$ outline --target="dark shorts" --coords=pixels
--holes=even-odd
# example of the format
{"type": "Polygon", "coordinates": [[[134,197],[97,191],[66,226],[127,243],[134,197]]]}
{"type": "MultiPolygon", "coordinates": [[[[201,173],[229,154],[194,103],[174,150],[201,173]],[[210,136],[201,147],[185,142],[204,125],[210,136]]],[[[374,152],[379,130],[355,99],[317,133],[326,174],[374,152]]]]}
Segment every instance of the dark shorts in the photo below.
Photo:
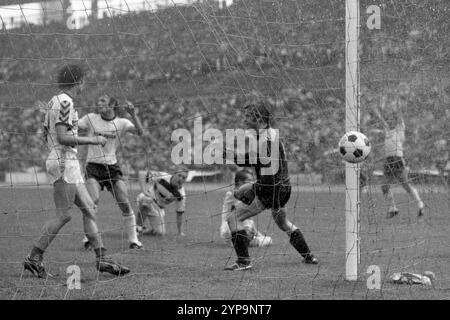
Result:
{"type": "Polygon", "coordinates": [[[386,177],[401,178],[402,174],[406,167],[406,162],[404,158],[403,157],[395,156],[390,156],[388,157],[387,157],[384,164],[383,169],[384,174],[386,177]]]}
{"type": "Polygon", "coordinates": [[[119,165],[117,164],[110,165],[93,163],[88,163],[86,167],[86,172],[85,176],[86,180],[92,178],[96,180],[100,185],[102,191],[106,187],[108,191],[111,191],[114,183],[119,180],[123,180],[123,175],[119,165]]]}
{"type": "Polygon", "coordinates": [[[285,207],[290,198],[291,192],[291,186],[288,182],[287,183],[274,186],[266,186],[258,184],[255,184],[256,195],[266,209],[272,209],[277,210],[285,207]]]}

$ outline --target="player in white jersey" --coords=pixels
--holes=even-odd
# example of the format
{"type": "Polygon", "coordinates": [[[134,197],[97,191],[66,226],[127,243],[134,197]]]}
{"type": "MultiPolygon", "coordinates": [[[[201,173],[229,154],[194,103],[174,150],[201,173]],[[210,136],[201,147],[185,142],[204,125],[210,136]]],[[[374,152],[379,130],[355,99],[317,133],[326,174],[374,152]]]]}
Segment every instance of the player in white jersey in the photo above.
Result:
{"type": "MultiPolygon", "coordinates": [[[[226,194],[224,199],[221,218],[222,218],[220,229],[220,236],[227,241],[231,241],[231,231],[229,227],[227,222],[229,218],[233,213],[237,206],[243,205],[239,200],[234,197],[234,192],[238,190],[243,184],[249,183],[253,180],[253,176],[251,172],[245,170],[241,170],[236,173],[234,181],[234,186],[233,190],[229,190],[226,194]]],[[[263,234],[257,230],[254,220],[250,218],[243,221],[244,228],[247,230],[247,233],[251,240],[249,245],[262,247],[269,246],[272,242],[272,238],[263,234]]]]}
{"type": "Polygon", "coordinates": [[[116,275],[122,275],[128,273],[129,269],[106,257],[101,237],[96,224],[96,208],[85,186],[77,156],[77,145],[106,145],[107,139],[101,136],[79,137],[77,132],[78,120],[78,114],[74,107],[73,98],[84,88],[84,73],[81,67],[74,65],[67,65],[61,69],[58,75],[58,85],[61,92],[52,98],[47,107],[44,123],[45,137],[49,153],[46,163],[46,167],[49,181],[53,186],[53,194],[56,207],[56,216],[45,223],[42,234],[23,263],[24,268],[40,278],[46,278],[50,276],[46,271],[43,264],[43,254],[63,226],[71,220],[70,209],[74,204],[78,206],[84,215],[84,231],[93,245],[96,256],[96,268],[101,272],[106,272],[116,275]]]}
{"type": "Polygon", "coordinates": [[[165,219],[165,207],[176,201],[177,225],[178,236],[185,236],[182,231],[183,215],[185,211],[186,194],[183,186],[187,177],[187,170],[183,168],[178,168],[172,175],[168,173],[147,171],[144,175],[140,175],[139,180],[142,192],[138,195],[137,200],[139,209],[137,219],[138,231],[143,233],[145,230],[145,220],[149,220],[151,228],[146,234],[162,236],[166,234],[165,219]]]}
{"type": "MultiPolygon", "coordinates": [[[[142,248],[142,244],[138,239],[136,231],[136,219],[128,197],[127,187],[123,178],[123,175],[116,156],[117,148],[121,143],[121,139],[125,133],[134,133],[140,136],[143,134],[143,129],[140,121],[136,114],[135,109],[132,103],[127,100],[125,108],[132,118],[133,122],[125,118],[117,117],[115,110],[118,106],[118,101],[114,98],[107,95],[102,95],[97,101],[98,112],[85,115],[78,122],[79,128],[87,131],[88,136],[92,136],[99,135],[104,137],[108,140],[104,146],[90,145],[88,149],[86,164],[86,182],[87,188],[95,204],[98,205],[101,190],[105,188],[111,192],[122,212],[124,229],[131,249],[138,249],[142,248]]],[[[84,243],[85,248],[89,250],[90,244],[85,236],[84,243]]]]}
{"type": "Polygon", "coordinates": [[[385,178],[385,182],[382,186],[382,191],[386,199],[389,203],[387,217],[391,218],[399,214],[390,186],[394,183],[400,182],[405,190],[414,198],[418,206],[418,216],[421,217],[424,213],[424,204],[416,188],[409,183],[408,175],[409,169],[404,157],[405,125],[402,113],[402,108],[406,103],[404,94],[399,93],[391,102],[387,109],[388,115],[385,119],[377,108],[374,109],[376,115],[380,120],[384,128],[385,136],[384,146],[385,150],[385,160],[383,170],[385,178]]]}

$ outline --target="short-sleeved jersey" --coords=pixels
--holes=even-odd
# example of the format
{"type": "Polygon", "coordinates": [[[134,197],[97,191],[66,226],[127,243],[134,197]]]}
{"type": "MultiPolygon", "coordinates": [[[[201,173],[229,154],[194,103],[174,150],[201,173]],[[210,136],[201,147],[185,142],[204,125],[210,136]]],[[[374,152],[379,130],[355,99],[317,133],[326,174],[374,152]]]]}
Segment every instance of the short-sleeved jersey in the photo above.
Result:
{"type": "Polygon", "coordinates": [[[56,125],[65,125],[68,131],[72,132],[74,136],[78,136],[78,114],[74,107],[73,99],[67,93],[60,93],[52,98],[47,105],[47,109],[44,120],[44,138],[50,151],[54,150],[61,151],[69,151],[76,153],[77,151],[76,146],[66,146],[59,144],[56,135],[56,125]]]}
{"type": "Polygon", "coordinates": [[[162,208],[164,208],[168,205],[173,202],[177,202],[177,212],[185,212],[185,207],[186,195],[184,187],[178,188],[170,183],[173,175],[163,172],[147,171],[146,182],[149,183],[155,196],[155,200],[158,205],[162,208]],[[163,188],[170,193],[171,197],[169,198],[165,197],[157,188],[163,188]]]}
{"type": "Polygon", "coordinates": [[[103,119],[99,114],[89,113],[81,118],[78,123],[79,128],[88,131],[88,136],[101,135],[107,138],[107,143],[103,147],[99,145],[88,145],[87,162],[112,165],[117,163],[117,159],[116,154],[117,148],[120,144],[120,138],[123,133],[130,129],[135,127],[133,123],[129,120],[124,118],[115,118],[109,121],[103,119]]]}
{"type": "Polygon", "coordinates": [[[260,131],[257,136],[258,144],[266,148],[265,152],[262,150],[258,150],[255,162],[255,156],[248,153],[245,154],[244,163],[240,162],[236,154],[235,157],[235,165],[247,167],[254,167],[256,176],[255,190],[257,195],[262,198],[273,197],[274,188],[278,188],[282,186],[290,186],[288,169],[288,165],[285,148],[279,136],[278,130],[271,128],[264,130],[260,131]]]}
{"type": "Polygon", "coordinates": [[[393,130],[386,130],[385,137],[385,157],[396,156],[403,157],[403,147],[405,140],[405,125],[403,121],[400,121],[393,130]]]}

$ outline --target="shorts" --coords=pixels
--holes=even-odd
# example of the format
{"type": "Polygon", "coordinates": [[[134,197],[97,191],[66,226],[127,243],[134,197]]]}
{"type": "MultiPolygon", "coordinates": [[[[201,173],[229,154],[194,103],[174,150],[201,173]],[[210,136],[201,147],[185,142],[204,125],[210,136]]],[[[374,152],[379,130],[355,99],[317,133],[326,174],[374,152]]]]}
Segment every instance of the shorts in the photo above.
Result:
{"type": "Polygon", "coordinates": [[[265,208],[268,209],[277,210],[284,207],[290,199],[291,191],[291,184],[283,184],[272,186],[267,186],[259,184],[255,184],[256,195],[259,199],[265,208]]]}
{"type": "MultiPolygon", "coordinates": [[[[140,193],[137,197],[137,201],[138,207],[143,207],[147,209],[148,209],[148,216],[164,217],[165,215],[165,210],[157,204],[154,196],[148,196],[143,193],[140,193]]],[[[149,191],[150,194],[153,195],[153,191],[149,191]]]]}
{"type": "Polygon", "coordinates": [[[46,170],[49,183],[52,184],[61,179],[70,184],[80,184],[84,183],[84,181],[79,162],[76,153],[69,151],[64,151],[53,149],[50,153],[46,161],[46,170]]]}
{"type": "Polygon", "coordinates": [[[386,158],[383,168],[384,175],[389,178],[393,178],[400,179],[406,167],[406,162],[404,158],[399,156],[390,156],[386,158]]]}
{"type": "Polygon", "coordinates": [[[148,218],[151,227],[154,233],[158,235],[165,235],[166,231],[165,226],[165,210],[158,205],[155,200],[154,196],[148,196],[141,192],[137,197],[137,201],[139,209],[139,214],[146,214],[143,218],[144,220],[148,218]]]}
{"type": "Polygon", "coordinates": [[[96,180],[100,185],[102,191],[106,187],[108,191],[112,191],[112,187],[115,182],[119,180],[123,180],[123,175],[120,166],[117,164],[110,165],[106,164],[92,163],[87,163],[86,168],[86,173],[85,175],[86,179],[92,178],[96,180]]]}

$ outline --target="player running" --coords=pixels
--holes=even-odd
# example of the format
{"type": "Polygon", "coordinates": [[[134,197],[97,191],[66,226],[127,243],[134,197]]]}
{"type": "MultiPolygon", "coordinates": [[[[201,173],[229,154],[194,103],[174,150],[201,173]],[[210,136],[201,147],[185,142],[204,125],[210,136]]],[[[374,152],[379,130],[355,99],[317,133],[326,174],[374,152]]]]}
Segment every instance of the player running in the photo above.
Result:
{"type": "MultiPolygon", "coordinates": [[[[253,179],[253,175],[251,172],[244,170],[236,172],[234,182],[235,182],[233,190],[229,190],[226,194],[224,199],[221,218],[222,218],[220,229],[220,236],[228,241],[231,240],[231,232],[227,220],[229,216],[233,213],[239,200],[236,199],[234,195],[234,191],[238,190],[241,186],[247,183],[251,183],[253,179]]],[[[249,246],[262,247],[269,246],[272,242],[272,238],[263,234],[257,230],[254,220],[250,218],[242,222],[248,234],[251,239],[249,246]]]]}
{"type": "Polygon", "coordinates": [[[252,184],[245,184],[235,192],[236,198],[240,200],[232,214],[228,218],[228,222],[231,232],[232,242],[237,255],[237,262],[227,267],[224,270],[246,270],[252,268],[248,248],[251,240],[244,224],[245,220],[260,213],[266,209],[270,209],[274,220],[278,227],[290,237],[290,243],[301,255],[307,264],[317,264],[318,261],[311,252],[299,228],[287,219],[286,212],[284,208],[290,197],[291,191],[287,162],[284,145],[279,139],[278,131],[271,127],[273,117],[264,103],[246,105],[245,110],[245,124],[247,128],[255,131],[259,149],[257,154],[246,153],[243,162],[234,151],[227,150],[223,157],[228,158],[227,153],[232,153],[232,161],[239,166],[254,167],[256,175],[256,182],[252,184]]]}
{"type": "Polygon", "coordinates": [[[186,235],[182,232],[183,216],[185,209],[186,195],[183,185],[187,178],[188,171],[184,168],[178,168],[172,175],[164,172],[155,172],[147,171],[147,173],[139,176],[139,181],[141,189],[141,193],[137,197],[138,208],[137,226],[138,232],[158,236],[162,236],[166,234],[165,219],[165,207],[171,203],[176,202],[176,218],[178,235],[182,236],[186,235]],[[151,229],[147,231],[144,225],[147,219],[149,220],[151,229]]]}
{"type": "Polygon", "coordinates": [[[375,107],[374,112],[381,122],[383,126],[385,134],[384,148],[385,150],[385,160],[383,170],[385,178],[385,182],[382,186],[382,191],[386,199],[389,203],[387,218],[391,218],[399,214],[390,186],[392,183],[400,182],[405,190],[414,198],[418,206],[418,216],[422,217],[424,213],[424,204],[420,197],[418,192],[410,183],[408,179],[409,169],[404,158],[405,126],[402,113],[402,108],[406,103],[405,95],[400,93],[388,110],[388,117],[384,118],[379,110],[375,107]]]}
{"type": "MultiPolygon", "coordinates": [[[[122,212],[124,229],[128,239],[130,249],[142,249],[142,244],[138,239],[136,231],[136,219],[132,207],[128,198],[127,186],[124,180],[122,171],[118,163],[116,155],[118,146],[120,146],[122,136],[126,133],[131,133],[143,136],[143,129],[132,102],[126,101],[125,109],[131,117],[133,122],[125,118],[117,117],[115,111],[118,107],[118,101],[114,98],[107,95],[102,95],[97,101],[98,113],[90,113],[82,117],[78,123],[80,129],[87,131],[89,137],[99,135],[104,137],[108,140],[104,146],[90,145],[88,148],[86,170],[86,186],[95,204],[98,205],[101,190],[107,189],[113,196],[122,212]]],[[[83,241],[86,249],[89,249],[91,245],[86,236],[83,241]]]]}
{"type": "Polygon", "coordinates": [[[73,204],[77,205],[83,214],[84,229],[87,236],[94,249],[96,257],[96,266],[98,271],[110,273],[116,275],[123,275],[129,272],[130,270],[105,256],[105,250],[96,223],[96,207],[85,186],[77,156],[77,145],[103,145],[107,144],[107,139],[100,136],[78,137],[78,115],[73,103],[73,97],[80,93],[84,86],[84,73],[80,66],[74,65],[66,65],[59,72],[57,82],[61,92],[53,97],[48,104],[44,122],[45,138],[49,151],[46,166],[49,181],[53,186],[53,194],[56,207],[56,217],[45,223],[42,234],[23,263],[24,268],[40,278],[45,278],[49,276],[43,264],[43,254],[63,226],[71,220],[70,210],[73,204]]]}

